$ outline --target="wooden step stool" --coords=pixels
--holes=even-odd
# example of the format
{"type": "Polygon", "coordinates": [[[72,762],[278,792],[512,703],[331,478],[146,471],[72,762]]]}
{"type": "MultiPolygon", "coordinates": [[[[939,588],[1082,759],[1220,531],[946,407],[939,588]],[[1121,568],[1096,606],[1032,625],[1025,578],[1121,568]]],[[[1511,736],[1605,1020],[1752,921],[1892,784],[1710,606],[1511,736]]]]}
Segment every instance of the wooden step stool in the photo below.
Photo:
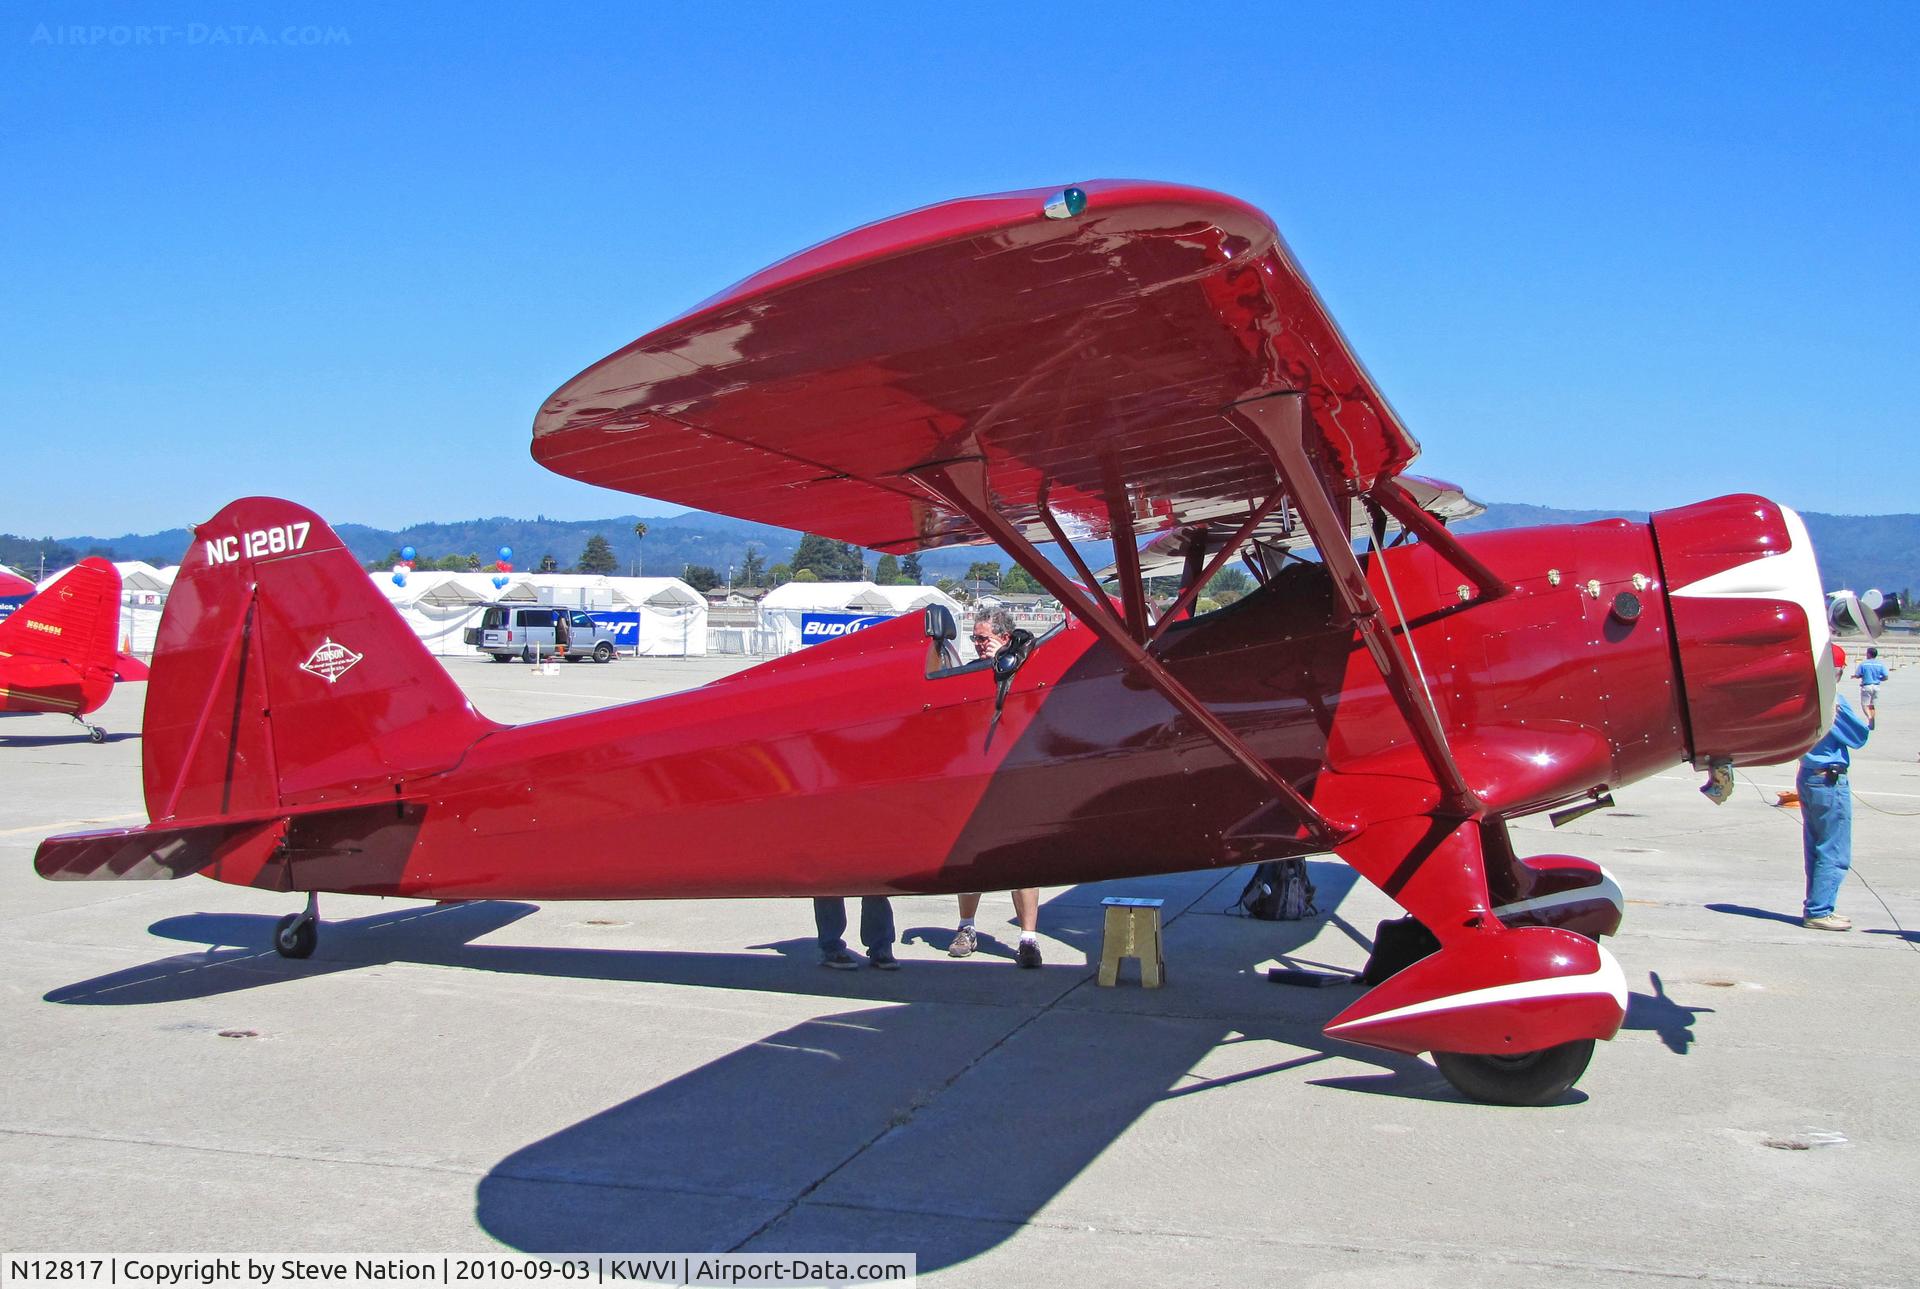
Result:
{"type": "Polygon", "coordinates": [[[1123,958],[1135,958],[1139,961],[1141,983],[1144,988],[1158,988],[1164,983],[1165,967],[1162,947],[1160,911],[1164,901],[1157,898],[1109,897],[1102,900],[1105,910],[1102,953],[1097,981],[1100,986],[1111,987],[1117,983],[1120,963],[1123,958]]]}

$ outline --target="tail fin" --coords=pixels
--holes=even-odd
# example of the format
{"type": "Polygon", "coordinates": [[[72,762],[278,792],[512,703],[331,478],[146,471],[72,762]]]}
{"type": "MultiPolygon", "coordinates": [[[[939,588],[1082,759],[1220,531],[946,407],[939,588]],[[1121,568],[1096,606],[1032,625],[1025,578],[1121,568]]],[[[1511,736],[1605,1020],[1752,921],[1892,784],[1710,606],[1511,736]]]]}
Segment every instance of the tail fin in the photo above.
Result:
{"type": "Polygon", "coordinates": [[[65,661],[85,673],[88,669],[113,670],[116,649],[121,581],[118,571],[104,559],[89,556],[0,622],[0,653],[65,661]]]}
{"type": "Polygon", "coordinates": [[[254,497],[233,502],[198,529],[168,599],[158,634],[144,724],[144,789],[153,821],[268,815],[288,806],[322,803],[354,804],[391,796],[400,782],[455,765],[477,737],[501,727],[479,715],[445,671],[375,588],[337,535],[313,512],[283,500],[254,497]]]}

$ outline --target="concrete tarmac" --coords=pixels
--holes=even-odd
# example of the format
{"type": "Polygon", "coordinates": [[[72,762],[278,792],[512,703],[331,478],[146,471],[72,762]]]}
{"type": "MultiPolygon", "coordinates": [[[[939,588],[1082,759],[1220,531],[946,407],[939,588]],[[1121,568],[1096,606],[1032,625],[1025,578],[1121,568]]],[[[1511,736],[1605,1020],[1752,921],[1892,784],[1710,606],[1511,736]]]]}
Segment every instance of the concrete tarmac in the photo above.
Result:
{"type": "MultiPolygon", "coordinates": [[[[1910,1285],[1920,1281],[1920,1246],[1908,1206],[1919,1182],[1920,884],[1912,838],[1920,806],[1920,672],[1901,669],[1883,691],[1881,728],[1856,760],[1855,871],[1840,893],[1853,933],[1802,929],[1799,816],[1772,804],[1792,767],[1745,771],[1735,799],[1715,808],[1681,767],[1616,794],[1617,806],[1554,831],[1542,817],[1516,825],[1523,850],[1583,854],[1610,867],[1630,899],[1615,951],[1633,989],[1627,1025],[1560,1105],[1530,1111],[1465,1103],[1427,1064],[1324,1039],[1319,1029],[1357,990],[1270,985],[1269,963],[1356,970],[1389,902],[1335,861],[1313,863],[1322,917],[1271,924],[1228,915],[1245,869],[1044,891],[1042,971],[1015,970],[1009,897],[987,895],[980,955],[950,960],[951,897],[897,899],[902,972],[822,970],[804,901],[434,905],[323,896],[321,943],[310,961],[279,959],[269,932],[300,900],[206,881],[47,883],[31,872],[32,849],[47,833],[140,822],[140,685],[122,686],[97,718],[113,735],[103,747],[52,716],[0,721],[0,1243],[9,1251],[88,1254],[913,1251],[925,1284],[1426,1286],[1649,1285],[1678,1279],[1744,1285],[1910,1285]],[[1101,896],[1120,892],[1166,898],[1167,988],[1096,987],[1101,896]]],[[[490,717],[540,719],[701,684],[741,665],[714,658],[572,665],[557,674],[457,659],[448,668],[490,717]]]]}

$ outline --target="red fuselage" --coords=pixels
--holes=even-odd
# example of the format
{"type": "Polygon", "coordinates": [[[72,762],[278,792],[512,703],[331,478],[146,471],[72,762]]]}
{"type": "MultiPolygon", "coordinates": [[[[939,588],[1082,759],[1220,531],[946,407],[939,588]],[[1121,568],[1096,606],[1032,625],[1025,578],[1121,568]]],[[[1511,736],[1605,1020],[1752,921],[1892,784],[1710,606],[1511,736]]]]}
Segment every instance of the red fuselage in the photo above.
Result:
{"type": "Polygon", "coordinates": [[[111,694],[115,679],[112,671],[98,668],[81,668],[62,660],[27,657],[0,657],[0,713],[48,713],[79,716],[98,710],[111,694]]]}
{"type": "MultiPolygon", "coordinates": [[[[993,736],[994,679],[982,670],[932,676],[920,618],[911,616],[777,660],[689,693],[482,734],[452,768],[393,784],[398,803],[294,816],[284,854],[216,867],[223,881],[438,898],[648,898],[997,889],[1184,869],[1313,850],[1294,829],[1260,825],[1263,789],[1180,717],[1089,630],[1075,625],[1045,637],[1016,676],[993,736]]],[[[1482,535],[1467,543],[1512,589],[1494,599],[1462,598],[1458,575],[1418,543],[1367,561],[1378,600],[1413,626],[1397,642],[1413,650],[1465,775],[1489,813],[1509,817],[1550,808],[1693,759],[1775,760],[1798,754],[1822,717],[1808,696],[1809,629],[1786,605],[1770,600],[1765,630],[1741,627],[1752,658],[1793,655],[1778,697],[1797,711],[1772,746],[1741,732],[1692,731],[1681,660],[1693,646],[1676,638],[1655,532],[1705,508],[1691,507],[1640,525],[1623,521],[1482,535]]],[[[1432,812],[1438,795],[1378,670],[1338,612],[1322,566],[1299,562],[1238,604],[1173,628],[1155,648],[1169,669],[1332,819],[1361,827],[1432,812]]],[[[1733,514],[1752,514],[1762,556],[1783,512],[1746,498],[1733,514]]],[[[342,784],[284,795],[288,808],[339,802],[342,784]]],[[[1721,565],[1739,564],[1755,542],[1727,546],[1721,565]]]]}

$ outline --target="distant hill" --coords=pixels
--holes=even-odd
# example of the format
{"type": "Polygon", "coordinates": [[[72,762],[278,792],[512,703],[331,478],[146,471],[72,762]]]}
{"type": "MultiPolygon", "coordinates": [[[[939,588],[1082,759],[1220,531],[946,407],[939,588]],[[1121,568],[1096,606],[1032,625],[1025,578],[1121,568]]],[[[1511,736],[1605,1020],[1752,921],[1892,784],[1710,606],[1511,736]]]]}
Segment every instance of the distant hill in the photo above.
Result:
{"type": "MultiPolygon", "coordinates": [[[[588,522],[500,517],[414,525],[397,531],[343,523],[336,529],[363,564],[380,559],[402,546],[413,545],[424,560],[472,553],[490,565],[500,545],[512,546],[517,569],[536,569],[543,555],[551,553],[564,570],[574,567],[589,537],[598,534],[609,542],[623,570],[675,576],[688,564],[708,565],[724,576],[729,564],[738,569],[751,543],[770,564],[790,561],[801,535],[793,531],[693,510],[673,517],[623,515],[588,522]],[[634,523],[646,522],[646,538],[635,538],[634,523]]],[[[1920,514],[1857,516],[1805,513],[1826,586],[1906,592],[1920,584],[1920,514]]],[[[161,533],[31,540],[0,533],[0,562],[34,572],[42,551],[47,551],[49,571],[95,551],[119,560],[138,559],[161,565],[179,562],[191,537],[185,529],[172,529],[161,533]]],[[[1484,515],[1459,525],[1461,532],[1488,531],[1543,524],[1588,522],[1617,516],[1645,521],[1646,511],[1569,510],[1514,503],[1490,503],[1484,515]]],[[[922,552],[921,560],[929,578],[961,576],[975,560],[1010,561],[994,547],[961,547],[922,552]]],[[[1081,548],[1092,567],[1100,567],[1109,559],[1101,543],[1081,548]]]]}
{"type": "MultiPolygon", "coordinates": [[[[1920,585],[1920,514],[1857,516],[1802,512],[1814,545],[1824,588],[1833,589],[1900,591],[1907,600],[1909,589],[1920,585]]],[[[1456,526],[1463,533],[1562,523],[1583,523],[1617,516],[1644,522],[1649,516],[1647,511],[1563,510],[1517,503],[1489,503],[1486,513],[1456,526]]]]}
{"type": "MultiPolygon", "coordinates": [[[[495,517],[440,523],[421,523],[395,531],[345,522],[335,528],[359,561],[369,564],[411,544],[421,560],[473,554],[490,567],[500,547],[511,547],[516,569],[535,570],[550,552],[563,570],[572,570],[592,535],[605,537],[625,574],[678,575],[687,564],[705,565],[724,575],[729,565],[740,567],[751,544],[769,565],[790,561],[801,538],[798,532],[694,510],[674,517],[624,515],[588,521],[495,517]],[[634,524],[645,522],[646,537],[635,537],[634,524]]],[[[160,566],[179,563],[192,537],[184,528],[164,532],[101,537],[88,535],[31,541],[0,534],[0,562],[36,567],[40,551],[47,551],[49,571],[93,552],[119,560],[143,560],[160,566]]],[[[1007,561],[994,547],[969,547],[922,552],[922,564],[929,578],[959,576],[977,559],[1007,561]]]]}

